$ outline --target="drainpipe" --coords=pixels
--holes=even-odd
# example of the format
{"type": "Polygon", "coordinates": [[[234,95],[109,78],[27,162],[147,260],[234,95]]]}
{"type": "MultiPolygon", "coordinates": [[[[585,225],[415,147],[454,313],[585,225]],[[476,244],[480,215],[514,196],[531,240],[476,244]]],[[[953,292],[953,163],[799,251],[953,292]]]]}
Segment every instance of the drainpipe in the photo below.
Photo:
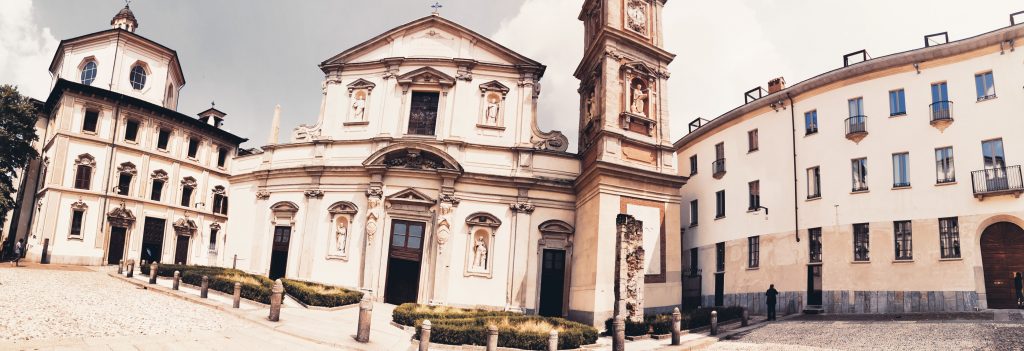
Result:
{"type": "Polygon", "coordinates": [[[797,167],[796,141],[795,107],[794,101],[788,91],[786,93],[786,97],[789,101],[791,116],[791,125],[792,131],[791,136],[793,181],[794,187],[793,191],[794,207],[794,232],[796,241],[800,243],[799,226],[798,176],[797,167]]]}

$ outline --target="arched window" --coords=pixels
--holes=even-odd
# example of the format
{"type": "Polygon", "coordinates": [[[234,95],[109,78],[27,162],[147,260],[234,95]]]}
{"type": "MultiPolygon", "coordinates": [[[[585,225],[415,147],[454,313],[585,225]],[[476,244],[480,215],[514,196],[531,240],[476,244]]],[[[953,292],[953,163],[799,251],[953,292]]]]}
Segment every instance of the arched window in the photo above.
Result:
{"type": "Polygon", "coordinates": [[[139,90],[143,89],[145,85],[146,81],[147,75],[145,68],[141,65],[136,64],[131,70],[130,77],[130,81],[134,89],[139,90]]]}
{"type": "Polygon", "coordinates": [[[76,172],[74,186],[77,189],[81,189],[86,190],[90,189],[91,185],[92,172],[95,165],[95,160],[90,154],[82,154],[75,160],[76,172]]]}
{"type": "Polygon", "coordinates": [[[81,83],[86,85],[90,85],[95,79],[97,71],[97,65],[95,61],[88,61],[83,67],[81,71],[81,83]]]}

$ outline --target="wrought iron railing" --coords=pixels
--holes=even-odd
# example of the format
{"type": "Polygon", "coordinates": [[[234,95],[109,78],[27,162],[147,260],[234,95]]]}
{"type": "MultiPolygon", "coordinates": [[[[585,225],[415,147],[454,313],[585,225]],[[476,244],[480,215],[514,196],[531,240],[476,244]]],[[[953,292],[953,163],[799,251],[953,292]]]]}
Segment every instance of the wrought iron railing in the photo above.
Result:
{"type": "Polygon", "coordinates": [[[715,160],[712,164],[713,174],[713,176],[720,176],[720,175],[725,173],[726,171],[726,159],[724,158],[723,158],[715,160]]]}
{"type": "Polygon", "coordinates": [[[974,194],[982,194],[1007,191],[1024,191],[1024,180],[1022,177],[1020,165],[991,168],[972,172],[973,190],[974,194]]]}
{"type": "Polygon", "coordinates": [[[849,136],[853,134],[866,133],[866,116],[861,115],[857,116],[852,116],[846,120],[846,135],[849,136]]]}
{"type": "Polygon", "coordinates": [[[952,110],[953,106],[953,102],[943,100],[945,101],[936,101],[929,105],[930,117],[930,122],[953,120],[953,115],[952,110]]]}

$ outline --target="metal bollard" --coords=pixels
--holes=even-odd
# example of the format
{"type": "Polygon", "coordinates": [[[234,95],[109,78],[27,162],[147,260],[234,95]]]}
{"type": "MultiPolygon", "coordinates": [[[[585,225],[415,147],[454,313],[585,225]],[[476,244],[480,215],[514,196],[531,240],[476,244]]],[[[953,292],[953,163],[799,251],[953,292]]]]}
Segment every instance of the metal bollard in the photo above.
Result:
{"type": "Polygon", "coordinates": [[[679,308],[675,307],[672,313],[672,326],[671,341],[671,345],[680,345],[681,339],[681,321],[682,317],[679,308]]]}
{"type": "Polygon", "coordinates": [[[235,282],[234,284],[233,299],[233,308],[238,308],[240,307],[241,291],[241,285],[239,282],[235,282]]]}
{"type": "Polygon", "coordinates": [[[208,276],[204,275],[205,276],[202,276],[200,293],[200,297],[206,299],[204,298],[208,298],[208,294],[209,280],[208,276]]]}
{"type": "Polygon", "coordinates": [[[486,348],[487,351],[497,351],[498,335],[498,329],[496,325],[490,324],[488,327],[488,336],[486,348]]]}
{"type": "Polygon", "coordinates": [[[157,280],[158,264],[155,262],[150,264],[149,279],[149,284],[156,284],[157,280]]]}
{"type": "Polygon", "coordinates": [[[717,311],[713,311],[711,312],[710,327],[710,335],[717,335],[718,331],[718,315],[717,311]]]}
{"type": "Polygon", "coordinates": [[[368,294],[364,294],[359,304],[359,312],[357,330],[356,341],[364,343],[369,342],[370,336],[371,321],[373,305],[371,300],[368,294]]]}
{"type": "Polygon", "coordinates": [[[131,278],[133,277],[134,267],[134,260],[130,260],[128,264],[127,271],[126,277],[131,278]]]}
{"type": "Polygon", "coordinates": [[[120,260],[119,263],[118,267],[117,274],[123,274],[124,262],[124,260],[120,260]]]}
{"type": "Polygon", "coordinates": [[[431,323],[429,320],[424,320],[421,326],[419,346],[418,351],[429,351],[430,345],[431,323]]]}
{"type": "Polygon", "coordinates": [[[625,351],[625,321],[623,317],[618,316],[613,319],[613,345],[613,351],[625,351]]]}
{"type": "Polygon", "coordinates": [[[179,290],[180,280],[180,272],[178,271],[174,271],[173,276],[172,289],[175,290],[179,290]]]}
{"type": "Polygon", "coordinates": [[[742,313],[741,326],[741,327],[745,327],[749,325],[749,314],[748,310],[744,309],[742,313]]]}
{"type": "Polygon", "coordinates": [[[279,321],[280,317],[280,311],[282,306],[283,292],[284,291],[283,284],[281,279],[277,279],[272,289],[270,311],[268,318],[271,321],[279,321]]]}
{"type": "Polygon", "coordinates": [[[558,333],[557,329],[552,329],[549,334],[548,345],[547,351],[557,351],[558,349],[558,337],[559,333],[558,333]]]}

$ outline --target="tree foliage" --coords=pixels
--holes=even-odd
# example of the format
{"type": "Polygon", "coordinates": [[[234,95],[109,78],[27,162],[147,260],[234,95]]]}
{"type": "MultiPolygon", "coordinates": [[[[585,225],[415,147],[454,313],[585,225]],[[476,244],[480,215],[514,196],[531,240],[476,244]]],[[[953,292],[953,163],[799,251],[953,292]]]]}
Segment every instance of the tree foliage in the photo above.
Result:
{"type": "Polygon", "coordinates": [[[32,101],[19,93],[16,86],[8,85],[1,85],[0,90],[0,216],[16,206],[15,201],[12,195],[15,189],[14,180],[17,171],[27,166],[30,161],[36,158],[38,154],[31,144],[38,139],[35,129],[35,124],[37,117],[36,109],[32,101]]]}

